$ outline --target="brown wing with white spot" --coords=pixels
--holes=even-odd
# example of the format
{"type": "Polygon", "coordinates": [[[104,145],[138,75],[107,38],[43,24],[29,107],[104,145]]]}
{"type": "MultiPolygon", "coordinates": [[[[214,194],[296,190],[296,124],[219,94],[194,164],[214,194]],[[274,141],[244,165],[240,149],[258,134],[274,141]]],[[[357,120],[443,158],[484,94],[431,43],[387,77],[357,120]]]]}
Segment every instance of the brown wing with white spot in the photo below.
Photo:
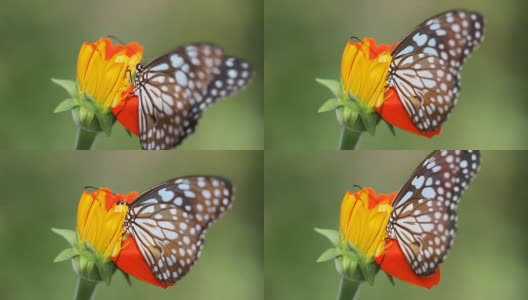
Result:
{"type": "Polygon", "coordinates": [[[220,97],[226,96],[246,85],[251,76],[251,68],[248,63],[238,58],[225,55],[222,49],[214,45],[201,43],[182,46],[158,58],[145,66],[138,65],[137,78],[134,87],[139,99],[138,109],[140,142],[143,149],[169,149],[178,145],[190,134],[194,131],[201,114],[206,107],[214,102],[220,97]]]}
{"type": "Polygon", "coordinates": [[[223,212],[230,208],[234,195],[233,187],[229,181],[221,177],[205,176],[192,176],[173,179],[159,185],[142,194],[130,204],[129,211],[125,220],[125,231],[133,236],[143,256],[156,278],[163,283],[173,283],[180,279],[184,276],[199,257],[203,246],[205,232],[210,224],[221,216],[223,212]]]}
{"type": "Polygon", "coordinates": [[[484,21],[483,16],[477,13],[463,10],[452,10],[432,17],[416,27],[413,31],[404,38],[392,52],[393,59],[390,66],[388,78],[388,85],[395,88],[407,113],[416,127],[420,130],[426,132],[433,131],[442,125],[457,102],[460,89],[460,73],[463,63],[481,42],[483,38],[484,21]]]}
{"type": "Polygon", "coordinates": [[[401,248],[408,263],[417,275],[427,276],[435,272],[436,268],[446,257],[455,237],[457,216],[456,211],[461,195],[475,176],[480,164],[480,152],[476,150],[439,150],[432,153],[422,162],[396,196],[393,205],[393,210],[387,226],[387,231],[390,238],[396,239],[401,248]]]}

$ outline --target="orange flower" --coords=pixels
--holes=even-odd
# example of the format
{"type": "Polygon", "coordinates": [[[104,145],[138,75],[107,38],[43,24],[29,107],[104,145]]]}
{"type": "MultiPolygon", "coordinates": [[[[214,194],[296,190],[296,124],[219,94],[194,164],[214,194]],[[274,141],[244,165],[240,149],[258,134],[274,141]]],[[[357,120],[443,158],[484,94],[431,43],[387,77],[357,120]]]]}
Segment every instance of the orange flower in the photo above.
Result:
{"type": "Polygon", "coordinates": [[[103,257],[110,257],[118,254],[121,248],[121,237],[124,232],[123,224],[128,208],[127,206],[116,206],[115,204],[120,199],[135,198],[138,193],[130,193],[127,195],[113,195],[110,189],[106,188],[102,188],[92,193],[84,191],[79,202],[77,214],[77,230],[80,243],[88,243],[103,257]]]}
{"type": "Polygon", "coordinates": [[[136,42],[132,42],[126,45],[119,44],[113,45],[111,40],[107,38],[101,38],[93,43],[84,42],[79,52],[77,67],[77,80],[80,93],[89,95],[104,107],[115,107],[122,99],[121,95],[130,85],[130,77],[127,71],[134,73],[137,65],[141,59],[143,52],[143,47],[136,42]]]}
{"type": "Polygon", "coordinates": [[[440,272],[438,269],[433,275],[427,276],[419,276],[414,273],[406,260],[402,251],[396,240],[391,239],[387,242],[388,234],[386,229],[392,210],[392,203],[397,193],[385,194],[376,194],[372,188],[365,188],[355,193],[347,192],[342,202],[340,216],[340,227],[341,237],[343,241],[352,243],[364,257],[370,257],[387,273],[404,281],[417,285],[429,288],[437,284],[440,279],[440,272]]]}
{"type": "Polygon", "coordinates": [[[383,103],[386,80],[391,60],[392,60],[391,51],[396,44],[390,45],[377,45],[374,39],[367,38],[356,43],[349,41],[345,47],[342,57],[341,74],[342,88],[345,93],[351,93],[364,104],[369,107],[380,107],[383,103]]]}
{"type": "Polygon", "coordinates": [[[106,188],[102,188],[92,193],[84,192],[79,202],[77,224],[79,239],[81,243],[89,243],[102,257],[111,259],[121,270],[143,281],[165,288],[173,284],[164,284],[159,282],[154,275],[144,259],[133,237],[125,235],[124,222],[128,209],[128,205],[117,205],[119,201],[131,202],[138,196],[138,192],[131,192],[125,195],[121,194],[114,195],[110,189],[106,188]]]}
{"type": "Polygon", "coordinates": [[[422,132],[416,128],[404,108],[394,88],[388,88],[387,77],[392,58],[391,53],[398,43],[396,42],[390,45],[384,44],[376,44],[375,40],[371,38],[366,38],[355,43],[351,41],[348,42],[343,52],[341,68],[341,79],[343,91],[352,94],[365,105],[369,107],[373,107],[381,116],[387,122],[406,131],[431,138],[439,133],[440,129],[430,132],[422,132]]]}

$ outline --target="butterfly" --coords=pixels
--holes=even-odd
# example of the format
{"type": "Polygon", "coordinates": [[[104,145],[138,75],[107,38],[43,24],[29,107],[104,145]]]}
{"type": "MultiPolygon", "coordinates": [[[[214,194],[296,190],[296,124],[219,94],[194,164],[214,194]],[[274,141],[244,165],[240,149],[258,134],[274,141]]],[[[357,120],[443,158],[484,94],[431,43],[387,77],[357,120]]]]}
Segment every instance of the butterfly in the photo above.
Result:
{"type": "Polygon", "coordinates": [[[468,150],[445,150],[433,152],[419,165],[395,197],[393,204],[393,209],[386,229],[390,238],[395,239],[400,246],[406,260],[416,275],[425,276],[433,274],[440,263],[446,259],[448,251],[452,245],[455,237],[457,218],[456,211],[462,193],[467,187],[475,176],[479,168],[480,162],[480,152],[468,150]]]}
{"type": "Polygon", "coordinates": [[[442,13],[431,18],[419,25],[398,43],[391,54],[393,58],[390,65],[387,77],[388,87],[394,87],[406,111],[416,128],[424,132],[433,131],[441,126],[458,101],[460,89],[460,73],[463,63],[481,42],[484,36],[484,17],[478,13],[462,10],[453,10],[442,13]]]}
{"type": "Polygon", "coordinates": [[[162,283],[174,283],[183,277],[200,256],[204,241],[204,236],[210,224],[221,216],[224,212],[230,208],[234,197],[234,189],[231,183],[224,178],[212,176],[189,176],[169,180],[154,187],[141,194],[129,204],[121,200],[117,205],[129,205],[128,211],[124,221],[125,235],[130,235],[134,238],[143,257],[156,278],[162,283]]]}
{"type": "Polygon", "coordinates": [[[134,92],[138,97],[139,132],[140,144],[143,149],[170,149],[181,143],[189,134],[193,133],[203,111],[221,97],[227,96],[246,86],[252,75],[252,69],[249,63],[237,57],[225,55],[222,49],[214,45],[205,43],[195,43],[179,47],[165,54],[145,65],[139,63],[136,67],[136,79],[134,83],[134,92]]]}

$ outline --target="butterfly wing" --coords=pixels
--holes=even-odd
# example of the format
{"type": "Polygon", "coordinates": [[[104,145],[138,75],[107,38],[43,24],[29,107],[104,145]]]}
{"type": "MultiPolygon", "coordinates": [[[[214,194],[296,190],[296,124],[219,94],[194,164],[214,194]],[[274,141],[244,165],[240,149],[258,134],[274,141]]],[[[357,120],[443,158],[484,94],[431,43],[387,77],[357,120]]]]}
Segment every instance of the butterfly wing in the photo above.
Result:
{"type": "Polygon", "coordinates": [[[440,127],[456,104],[460,89],[460,71],[464,62],[480,43],[483,38],[484,21],[483,16],[477,13],[463,10],[454,10],[440,14],[429,19],[419,25],[400,42],[392,52],[393,59],[390,66],[388,78],[389,86],[395,88],[407,113],[416,127],[420,130],[426,132],[432,131],[440,127]]]}
{"type": "Polygon", "coordinates": [[[225,55],[222,49],[211,44],[197,43],[180,47],[156,59],[138,71],[135,87],[139,100],[138,106],[140,143],[143,149],[169,149],[178,145],[190,134],[194,131],[202,112],[220,97],[226,96],[238,90],[246,85],[251,77],[252,72],[249,63],[235,57],[225,55]]]}
{"type": "Polygon", "coordinates": [[[174,283],[185,275],[200,255],[204,240],[204,235],[209,225],[221,216],[230,207],[234,197],[232,184],[224,178],[209,176],[192,176],[173,179],[159,185],[142,194],[130,204],[129,210],[125,222],[125,230],[133,236],[142,255],[155,276],[161,283],[174,283]]]}
{"type": "Polygon", "coordinates": [[[416,274],[426,276],[435,272],[437,265],[444,260],[454,239],[456,228],[456,210],[462,193],[473,179],[480,165],[480,152],[468,150],[444,150],[434,152],[425,159],[414,172],[396,196],[393,205],[393,209],[387,228],[390,237],[397,240],[408,263],[416,274]]]}

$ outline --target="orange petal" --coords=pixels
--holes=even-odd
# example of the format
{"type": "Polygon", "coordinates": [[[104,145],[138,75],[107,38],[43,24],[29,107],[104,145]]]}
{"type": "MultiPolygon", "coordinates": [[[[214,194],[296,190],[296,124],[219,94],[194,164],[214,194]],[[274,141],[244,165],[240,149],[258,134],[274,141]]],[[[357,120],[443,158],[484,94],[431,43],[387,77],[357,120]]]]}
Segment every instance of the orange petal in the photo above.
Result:
{"type": "Polygon", "coordinates": [[[423,287],[430,288],[438,284],[440,279],[440,270],[438,267],[432,275],[428,276],[417,276],[407,262],[398,243],[393,238],[387,242],[384,253],[376,257],[375,260],[381,268],[387,273],[401,280],[423,287]]]}
{"type": "Polygon", "coordinates": [[[129,237],[126,241],[123,242],[123,247],[119,255],[112,258],[119,268],[125,272],[143,281],[156,285],[160,287],[165,288],[174,284],[166,284],[159,282],[152,272],[150,268],[143,257],[133,237],[129,237]]]}
{"type": "Polygon", "coordinates": [[[123,99],[119,104],[111,109],[116,118],[124,127],[137,136],[139,136],[138,111],[138,99],[135,94],[131,94],[133,91],[133,87],[131,86],[121,94],[123,99]]]}
{"type": "Polygon", "coordinates": [[[414,124],[405,110],[394,88],[390,88],[385,94],[385,99],[383,103],[380,107],[375,108],[384,120],[393,125],[404,130],[412,133],[430,138],[440,133],[441,127],[435,130],[430,132],[423,132],[416,128],[414,124]]]}

